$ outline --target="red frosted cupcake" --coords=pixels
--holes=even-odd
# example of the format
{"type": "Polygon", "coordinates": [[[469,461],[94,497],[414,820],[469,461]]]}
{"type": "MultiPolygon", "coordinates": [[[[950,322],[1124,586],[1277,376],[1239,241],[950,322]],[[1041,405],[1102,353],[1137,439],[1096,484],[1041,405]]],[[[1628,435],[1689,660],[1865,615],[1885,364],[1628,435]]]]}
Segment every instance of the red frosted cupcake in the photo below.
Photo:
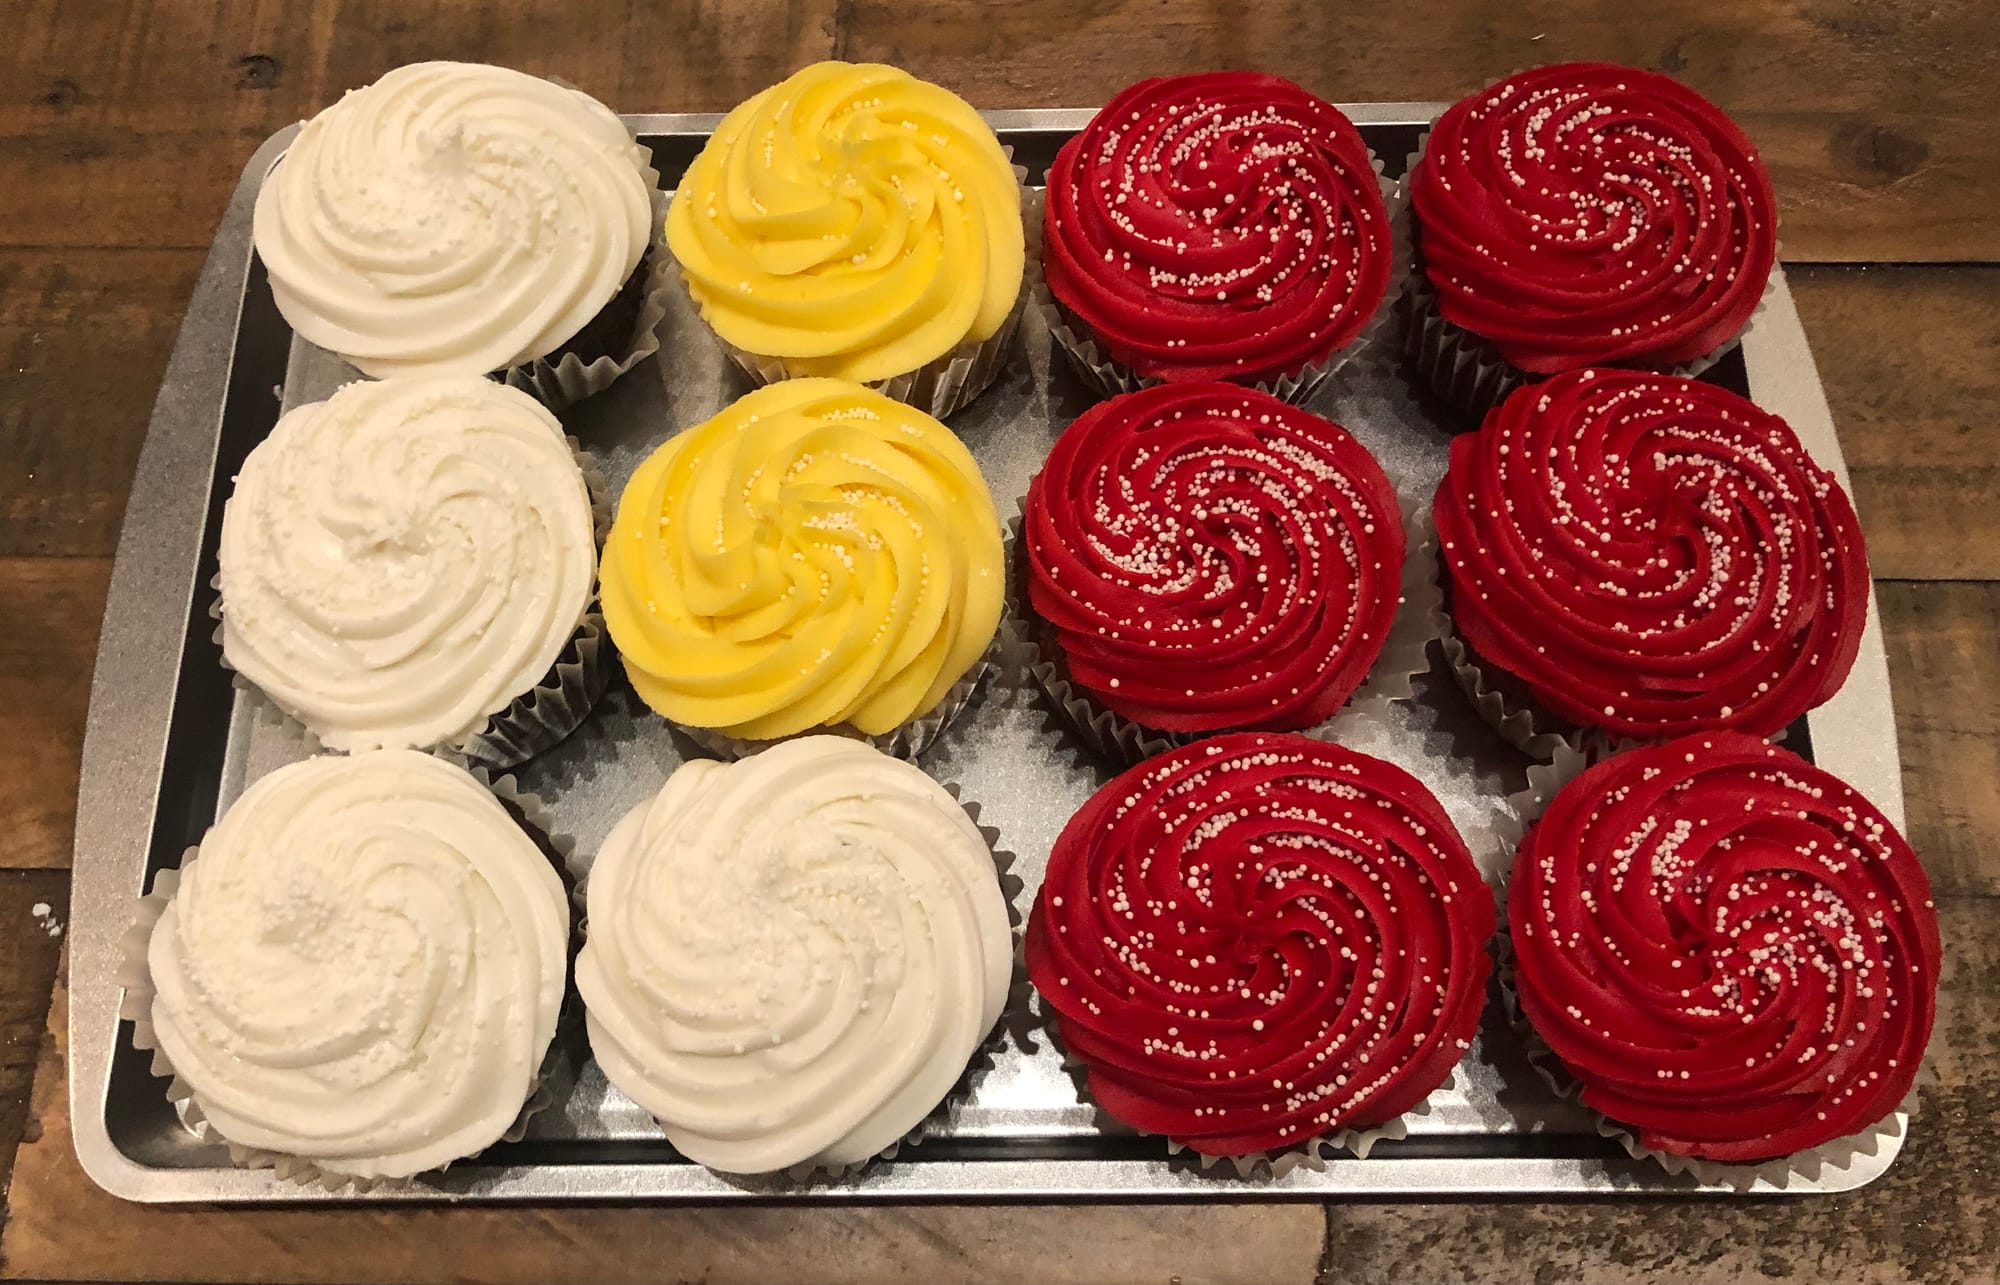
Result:
{"type": "Polygon", "coordinates": [[[1486,943],[1495,926],[1494,900],[1442,808],[1415,778],[1380,760],[1297,735],[1238,734],[1202,742],[1133,768],[1097,792],[1059,836],[1026,933],[1026,966],[1070,1054],[1086,1068],[1090,1095],[1113,1117],[1207,1155],[1238,1157],[1297,1148],[1398,1119],[1447,1080],[1477,1028],[1489,967],[1486,943]]]}
{"type": "Polygon", "coordinates": [[[1873,806],[1836,778],[1790,753],[1740,734],[1710,733],[1609,758],[1564,787],[1526,837],[1515,860],[1508,896],[1515,985],[1522,1014],[1581,1089],[1582,1102],[1632,1131],[1644,1150],[1733,1165],[1790,1157],[1863,1133],[1895,1112],[1912,1087],[1932,1026],[1941,947],[1927,877],[1912,849],[1873,806]]]}
{"type": "Polygon", "coordinates": [[[1831,474],[1814,463],[1784,421],[1724,389],[1689,379],[1617,370],[1585,370],[1518,390],[1477,432],[1456,438],[1433,508],[1454,638],[1446,649],[1487,713],[1511,735],[1583,726],[1626,738],[1657,739],[1714,727],[1773,736],[1838,690],[1852,665],[1863,629],[1869,580],[1863,542],[1852,506],[1831,474]]]}
{"type": "Polygon", "coordinates": [[[1091,742],[1127,762],[1166,742],[1227,729],[1294,730],[1323,723],[1349,699],[1377,659],[1397,609],[1406,548],[1401,512],[1390,481],[1369,453],[1342,428],[1251,388],[1212,384],[1155,386],[1095,405],[1063,432],[1027,493],[1022,533],[1031,634],[1042,659],[1037,674],[1091,742]]]}
{"type": "Polygon", "coordinates": [[[1458,102],[1438,120],[1408,178],[1420,266],[1408,342],[1421,368],[1444,397],[1480,415],[1523,382],[1589,366],[1616,365],[1694,375],[1733,346],[1760,300],[1775,260],[1777,214],[1769,178],[1753,144],[1712,103],[1668,76],[1606,64],[1573,63],[1525,71],[1458,102]]]}
{"type": "Polygon", "coordinates": [[[1263,385],[1292,400],[1304,397],[1375,319],[1392,277],[1392,237],[1378,169],[1355,127],[1340,111],[1280,77],[1230,72],[1150,79],[1121,92],[1059,153],[1048,175],[1042,260],[1051,329],[1083,375],[1108,395],[1150,383],[1224,380],[1263,385]]]}

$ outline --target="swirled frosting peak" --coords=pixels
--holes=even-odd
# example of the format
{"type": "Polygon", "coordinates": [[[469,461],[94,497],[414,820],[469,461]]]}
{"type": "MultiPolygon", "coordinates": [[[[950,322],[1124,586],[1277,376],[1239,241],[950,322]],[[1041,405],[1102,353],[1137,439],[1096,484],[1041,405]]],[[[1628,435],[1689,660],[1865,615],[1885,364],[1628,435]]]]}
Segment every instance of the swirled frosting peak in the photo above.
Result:
{"type": "Polygon", "coordinates": [[[636,269],[654,234],[646,155],[608,108],[576,90],[505,68],[445,61],[406,65],[347,95],[308,122],[259,191],[253,235],[280,310],[298,334],[374,376],[491,372],[556,351],[609,302],[636,269]]]}
{"type": "Polygon", "coordinates": [[[923,413],[859,385],[833,379],[797,379],[756,389],[716,416],[669,439],[639,466],[624,490],[603,562],[606,621],[636,689],[652,708],[675,722],[760,741],[842,723],[876,736],[930,711],[985,652],[996,631],[1003,598],[1002,540],[991,496],[972,456],[949,429],[923,413]]]}
{"type": "Polygon", "coordinates": [[[1253,727],[1281,730],[1313,726],[1337,711],[1367,675],[1396,612],[1404,555],[1402,520],[1394,490],[1375,460],[1343,429],[1264,393],[1220,383],[1154,386],[1095,405],[1063,432],[1029,490],[1024,523],[1031,604],[1054,631],[1072,679],[1105,706],[1147,727],[1175,733],[1253,727]]]}
{"type": "Polygon", "coordinates": [[[1438,120],[1409,179],[1425,270],[1446,319],[1492,342],[1507,362],[1541,375],[1598,363],[1670,367],[1708,354],[1743,330],[1761,297],[1775,260],[1777,211],[1769,177],[1753,145],[1719,109],[1691,89],[1663,75],[1609,64],[1573,63],[1522,72],[1458,102],[1438,120]]]}
{"type": "Polygon", "coordinates": [[[1515,860],[1508,901],[1516,985],[1525,1017],[1582,1086],[1583,1103],[1632,1128],[1646,1148],[1731,1163],[1779,1158],[1860,1132],[1895,1112],[1914,1082],[1932,1027],[1940,957],[1938,929],[1926,873],[1903,837],[1854,789],[1795,755],[1739,733],[1713,732],[1613,756],[1565,787],[1527,835],[1515,860]]]}
{"type": "Polygon", "coordinates": [[[1143,376],[1168,381],[1261,381],[1294,374],[1349,344],[1373,317],[1390,282],[1392,250],[1388,215],[1368,150],[1353,124],[1336,108],[1278,76],[1223,72],[1148,79],[1118,94],[1060,151],[1048,177],[1043,257],[1049,291],[1121,363],[1143,376]]]}
{"type": "Polygon", "coordinates": [[[323,1170],[366,1178],[408,1177],[475,1153],[503,1136],[530,1095],[554,1032],[566,984],[569,907],[556,869],[495,798],[463,770],[413,750],[323,757],[285,766],[255,782],[208,832],[150,938],[151,1020],[159,1046],[211,1125],[233,1143],[310,1160],[323,1170]]]}
{"type": "Polygon", "coordinates": [[[1692,380],[1632,371],[1591,369],[1524,386],[1491,414],[1479,432],[1457,437],[1433,505],[1456,627],[1480,658],[1525,681],[1539,703],[1570,723],[1648,740],[1714,726],[1772,736],[1837,691],[1853,664],[1865,620],[1869,575],[1857,518],[1835,478],[1812,460],[1784,421],[1723,388],[1692,380]]]}
{"type": "Polygon", "coordinates": [[[557,420],[528,396],[484,378],[470,375],[348,384],[324,401],[288,412],[245,460],[224,511],[219,549],[225,660],[335,749],[426,747],[461,739],[538,683],[555,663],[585,614],[595,578],[596,546],[587,487],[557,420]]]}
{"type": "Polygon", "coordinates": [[[576,964],[592,1049],[608,1078],[660,1121],[674,1145],[695,1161],[727,1172],[762,1173],[808,1164],[858,1164],[902,1139],[947,1095],[1002,1012],[1011,971],[1011,931],[992,859],[981,834],[951,796],[916,767],[844,737],[794,739],[736,763],[689,762],[614,829],[587,877],[587,940],[576,964]]]}
{"type": "Polygon", "coordinates": [[[1349,1128],[1381,1124],[1413,1108],[1449,1077],[1477,1027],[1489,966],[1485,945],[1496,924],[1492,897],[1443,808],[1414,777],[1381,760],[1298,735],[1236,733],[1205,740],[1140,764],[1101,788],[1067,825],[1055,845],[1025,937],[1027,968],[1067,1047],[1088,1069],[1088,1091],[1108,1113],[1142,1130],[1166,1135],[1204,1154],[1240,1156],[1295,1146],[1349,1128]]]}
{"type": "Polygon", "coordinates": [[[726,342],[755,355],[785,359],[793,373],[873,382],[916,370],[965,342],[989,339],[1003,326],[1019,295],[1025,265],[1020,185],[994,132],[966,102],[947,91],[890,66],[823,61],[748,99],[727,116],[685,174],[669,211],[666,236],[704,318],[726,342]]]}

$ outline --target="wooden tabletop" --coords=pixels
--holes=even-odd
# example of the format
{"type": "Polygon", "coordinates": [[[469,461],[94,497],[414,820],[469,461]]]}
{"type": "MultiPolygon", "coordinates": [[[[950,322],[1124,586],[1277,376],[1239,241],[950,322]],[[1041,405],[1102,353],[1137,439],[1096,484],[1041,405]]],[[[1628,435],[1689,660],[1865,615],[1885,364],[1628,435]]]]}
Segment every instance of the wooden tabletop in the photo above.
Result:
{"type": "Polygon", "coordinates": [[[11,837],[0,857],[0,1173],[12,1171],[0,1263],[9,1277],[133,1279],[1131,1279],[1991,1279],[2000,1274],[2000,1208],[1987,1179],[2000,1102],[2000,465],[2000,7],[1991,0],[1260,0],[676,0],[655,6],[604,0],[21,0],[0,33],[0,528],[0,814],[11,837]],[[97,1191],[78,1169],[69,1137],[60,956],[82,724],[110,561],[150,405],[205,249],[242,165],[265,136],[400,63],[433,57],[491,61],[568,79],[623,111],[722,110],[802,64],[825,57],[893,61],[989,107],[1093,105],[1140,75],[1221,67],[1263,67],[1340,101],[1452,99],[1520,66],[1600,58],[1672,72],[1721,103],[1762,146],[1782,201],[1782,251],[1852,469],[1890,652],[1911,839],[1933,872],[1947,951],[1933,1061],[1908,1149],[1878,1184],[1847,1196],[1782,1200],[783,1208],[618,1207],[189,1211],[130,1206],[97,1191]]]}

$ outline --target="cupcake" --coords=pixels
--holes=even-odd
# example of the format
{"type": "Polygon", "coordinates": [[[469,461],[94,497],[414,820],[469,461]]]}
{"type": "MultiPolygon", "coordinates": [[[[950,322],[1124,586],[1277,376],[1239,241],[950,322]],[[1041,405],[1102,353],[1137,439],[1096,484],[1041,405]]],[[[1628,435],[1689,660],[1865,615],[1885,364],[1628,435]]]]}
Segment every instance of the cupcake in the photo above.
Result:
{"type": "Polygon", "coordinates": [[[409,1177],[479,1152],[511,1132],[537,1086],[566,989],[570,911],[559,874],[541,847],[488,789],[459,767],[410,750],[298,761],[260,778],[229,808],[177,871],[163,873],[149,902],[143,959],[126,996],[140,1048],[155,1048],[190,1125],[226,1141],[239,1165],[277,1168],[285,1177],[364,1182],[409,1177]]]}
{"type": "MultiPolygon", "coordinates": [[[[1522,1014],[1588,1105],[1628,1131],[1631,1147],[1667,1158],[1678,1173],[1688,1160],[1734,1165],[1827,1158],[1896,1111],[1911,1091],[1932,1027],[1941,948],[1928,880],[1914,852],[1878,810],[1845,784],[1797,756],[1743,734],[1713,731],[1608,758],[1562,789],[1519,847],[1508,892],[1514,985],[1522,1014]]],[[[1727,1181],[1728,1176],[1696,1164],[1703,1181],[1727,1181]]]]}
{"type": "Polygon", "coordinates": [[[1723,388],[1683,378],[1617,370],[1584,370],[1519,389],[1476,432],[1456,438],[1433,506],[1451,627],[1446,653],[1485,713],[1513,738],[1591,728],[1615,738],[1657,740],[1697,730],[1729,728],[1771,737],[1839,690],[1856,656],[1865,617],[1870,575],[1853,507],[1831,473],[1814,463],[1784,421],[1723,388]]]}
{"type": "Polygon", "coordinates": [[[664,282],[651,302],[646,261],[657,230],[658,184],[645,153],[610,110],[580,91],[504,68],[448,61],[407,65],[344,97],[306,123],[257,195],[253,236],[280,311],[296,333],[374,377],[496,373],[558,405],[598,391],[658,346],[650,325],[664,313],[664,282]]]}
{"type": "Polygon", "coordinates": [[[1521,384],[1586,367],[1613,365],[1694,375],[1732,348],[1760,302],[1775,260],[1777,211],[1769,177],[1752,143],[1712,104],[1681,83],[1655,73],[1605,64],[1572,63],[1525,71],[1458,102],[1436,122],[1407,178],[1419,252],[1407,345],[1424,375],[1443,397],[1480,417],[1521,384]]]}
{"type": "Polygon", "coordinates": [[[1206,740],[1135,767],[1097,792],[1058,837],[1026,933],[1026,966],[1071,1058],[1085,1068],[1089,1096],[1117,1120],[1216,1158],[1317,1151],[1324,1141],[1366,1150],[1369,1130],[1397,1121],[1448,1080],[1475,1032],[1484,999],[1495,914],[1491,894],[1438,801],[1413,777],[1383,761],[1302,736],[1247,733],[1206,740]]]}
{"type": "Polygon", "coordinates": [[[1062,148],[1048,174],[1041,260],[1050,330],[1084,378],[1108,395],[1153,383],[1236,382],[1263,386],[1290,400],[1302,400],[1372,326],[1391,285],[1393,244],[1379,169],[1354,125],[1338,109],[1278,76],[1225,72],[1149,79],[1124,90],[1062,148]]]}
{"type": "Polygon", "coordinates": [[[592,599],[596,568],[595,518],[585,476],[556,419],[529,396],[475,375],[349,383],[329,399],[289,411],[244,461],[223,514],[218,554],[223,661],[333,749],[443,748],[506,767],[551,746],[575,729],[602,691],[610,672],[592,599]]]}
{"type": "Polygon", "coordinates": [[[1153,748],[1228,729],[1296,730],[1324,723],[1356,692],[1378,657],[1398,608],[1406,540],[1396,493],[1377,462],[1343,429],[1265,393],[1227,383],[1157,385],[1095,405],[1062,432],[1025,498],[1021,545],[1030,637],[1038,653],[1037,675],[1091,743],[1116,759],[1135,760],[1153,748]]]}
{"type": "Polygon", "coordinates": [[[1021,180],[996,136],[975,110],[950,92],[889,66],[822,61],[745,101],[724,119],[682,179],[667,215],[667,239],[695,302],[738,366],[757,384],[813,375],[862,382],[941,419],[970,401],[998,375],[1019,316],[1024,262],[1021,180]]]}
{"type": "Polygon", "coordinates": [[[841,1171],[897,1147],[951,1092],[1002,1013],[1013,969],[1008,911],[986,840],[954,798],[919,769],[847,738],[819,736],[795,740],[736,763],[696,760],[677,769],[657,796],[633,809],[611,832],[585,880],[587,936],[576,967],[592,1051],[610,1082],[658,1119],[672,1145],[693,1161],[728,1173],[765,1173],[811,1167],[841,1171]]]}
{"type": "Polygon", "coordinates": [[[892,752],[912,756],[928,745],[969,698],[997,629],[1005,592],[999,523],[985,482],[967,449],[948,429],[922,412],[855,383],[798,378],[756,389],[713,418],[671,437],[640,465],[624,489],[604,556],[603,589],[606,623],[634,687],[649,706],[715,752],[740,755],[772,740],[829,728],[868,737],[892,752]]]}

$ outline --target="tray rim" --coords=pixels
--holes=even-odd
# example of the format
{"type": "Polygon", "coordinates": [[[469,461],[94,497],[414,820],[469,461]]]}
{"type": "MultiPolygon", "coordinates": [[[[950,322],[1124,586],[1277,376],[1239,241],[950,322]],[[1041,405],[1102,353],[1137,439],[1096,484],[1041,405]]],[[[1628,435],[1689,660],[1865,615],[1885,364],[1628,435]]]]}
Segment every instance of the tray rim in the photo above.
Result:
{"type": "MultiPolygon", "coordinates": [[[[1730,1192],[1659,1172],[1656,1181],[1636,1182],[1594,1157],[1407,1156],[1330,1160],[1325,1170],[1297,1169],[1285,1178],[1216,1181],[1155,1158],[1063,1161],[1063,1181],[1049,1183],[1047,1159],[1008,1159],[877,1166],[845,1186],[787,1190],[737,1185],[696,1165],[598,1163],[454,1168],[432,1184],[332,1195],[284,1183],[267,1170],[154,1168],[128,1157],[110,1136],[105,1109],[119,1022],[121,944],[144,879],[189,604],[196,591],[205,504],[214,480],[216,434],[230,382],[252,256],[251,213],[263,180],[301,127],[295,123],[272,134],[250,157],[231,196],[188,306],[149,421],[115,557],[87,715],[72,863],[68,1071],[72,1139],[85,1174],[112,1195],[141,1203],[317,1204],[554,1200],[821,1203],[957,1199],[1190,1200],[1708,1194],[1730,1192]]],[[[1852,491],[1829,408],[1780,266],[1743,351],[1749,380],[1760,404],[1778,403],[1810,452],[1852,491]]],[[[1885,745],[1862,746],[1842,737],[1814,737],[1817,758],[1868,796],[1900,829],[1904,810],[1885,649],[1871,579],[1864,639],[1848,683],[1813,717],[1892,729],[1885,745]]],[[[1828,1194],[1857,1189],[1880,1176],[1900,1151],[1908,1130],[1906,1119],[1874,1151],[1786,1194],[1828,1194]]],[[[1096,108],[1031,108],[982,111],[997,132],[1080,130],[1096,108]]],[[[1339,103],[1358,125],[1422,127],[1445,109],[1442,102],[1339,103]]],[[[621,117],[637,135],[690,137],[712,133],[720,113],[648,113],[621,117]]]]}

